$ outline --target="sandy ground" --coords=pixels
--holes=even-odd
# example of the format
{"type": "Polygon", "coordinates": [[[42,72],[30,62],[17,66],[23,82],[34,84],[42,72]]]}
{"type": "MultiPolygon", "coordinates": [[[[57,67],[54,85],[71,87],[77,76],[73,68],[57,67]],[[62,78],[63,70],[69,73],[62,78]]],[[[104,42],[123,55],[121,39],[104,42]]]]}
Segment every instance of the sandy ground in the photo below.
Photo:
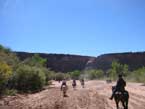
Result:
{"type": "MultiPolygon", "coordinates": [[[[53,81],[53,85],[42,91],[38,93],[25,95],[19,95],[11,97],[6,97],[0,100],[0,109],[116,109],[116,107],[115,102],[108,99],[110,97],[111,93],[111,88],[114,83],[108,84],[104,81],[86,81],[85,84],[85,88],[82,88],[79,81],[77,81],[77,85],[76,90],[73,89],[71,85],[71,81],[67,82],[69,88],[67,93],[68,97],[63,97],[62,95],[62,91],[60,91],[60,85],[62,84],[55,81],[53,81]]],[[[145,109],[145,86],[139,83],[127,83],[127,87],[126,88],[129,92],[130,96],[129,101],[129,109],[145,109]]],[[[120,106],[121,108],[119,109],[124,109],[120,106]]]]}

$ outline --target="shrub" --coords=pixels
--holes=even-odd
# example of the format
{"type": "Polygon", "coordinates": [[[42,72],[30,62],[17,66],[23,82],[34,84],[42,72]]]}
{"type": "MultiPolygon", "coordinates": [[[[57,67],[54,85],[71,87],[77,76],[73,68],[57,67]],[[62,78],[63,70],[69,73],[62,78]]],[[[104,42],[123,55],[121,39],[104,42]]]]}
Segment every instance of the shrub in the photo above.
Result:
{"type": "Polygon", "coordinates": [[[137,82],[140,82],[145,83],[145,67],[141,68],[140,68],[132,72],[131,71],[129,76],[128,74],[128,78],[127,76],[128,80],[129,80],[137,82]]]}
{"type": "Polygon", "coordinates": [[[63,73],[56,73],[55,75],[55,79],[56,81],[60,81],[64,79],[65,79],[65,74],[63,73]]]}
{"type": "Polygon", "coordinates": [[[50,70],[46,68],[41,68],[45,74],[46,80],[46,85],[49,85],[50,81],[54,79],[55,77],[55,72],[50,70]]]}
{"type": "Polygon", "coordinates": [[[109,69],[107,72],[107,77],[109,77],[109,79],[113,80],[117,79],[117,75],[115,71],[113,69],[109,69]]]}
{"type": "Polygon", "coordinates": [[[31,92],[36,91],[37,91],[43,88],[44,84],[45,86],[46,78],[44,72],[39,68],[35,67],[31,67],[27,65],[21,65],[16,71],[16,72],[13,77],[13,79],[15,82],[15,86],[18,90],[26,92],[33,91],[31,92]]]}
{"type": "Polygon", "coordinates": [[[69,80],[71,78],[70,74],[65,73],[64,76],[66,80],[69,80]]]}
{"type": "Polygon", "coordinates": [[[8,80],[12,74],[12,70],[11,67],[6,64],[7,63],[0,62],[0,93],[3,93],[1,92],[5,89],[6,83],[7,85],[8,80]]]}
{"type": "Polygon", "coordinates": [[[81,72],[77,70],[76,70],[72,72],[70,72],[70,75],[73,80],[74,79],[79,79],[79,78],[81,74],[81,72]]]}
{"type": "Polygon", "coordinates": [[[16,55],[17,54],[11,53],[7,53],[3,51],[0,50],[0,60],[1,62],[5,62],[7,65],[11,66],[11,67],[13,70],[13,72],[16,68],[19,62],[19,60],[16,55]]]}
{"type": "Polygon", "coordinates": [[[91,69],[93,70],[89,70],[85,71],[85,75],[87,75],[88,79],[100,79],[104,77],[104,72],[101,70],[97,70],[91,69]]]}
{"type": "Polygon", "coordinates": [[[17,94],[17,90],[13,89],[6,89],[4,93],[4,95],[15,96],[17,94]]]}

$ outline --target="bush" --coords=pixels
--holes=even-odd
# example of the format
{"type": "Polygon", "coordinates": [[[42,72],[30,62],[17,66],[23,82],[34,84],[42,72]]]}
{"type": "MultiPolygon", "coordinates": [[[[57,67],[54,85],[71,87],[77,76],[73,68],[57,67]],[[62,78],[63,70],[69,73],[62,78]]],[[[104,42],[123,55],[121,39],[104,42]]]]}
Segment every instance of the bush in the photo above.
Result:
{"type": "Polygon", "coordinates": [[[0,62],[0,94],[1,94],[3,90],[4,90],[6,85],[8,81],[8,80],[12,74],[12,70],[11,67],[6,64],[7,63],[0,62]]]}
{"type": "Polygon", "coordinates": [[[61,80],[65,79],[65,74],[63,73],[56,73],[55,76],[55,80],[58,81],[63,81],[61,80]]]}
{"type": "Polygon", "coordinates": [[[92,79],[90,80],[95,79],[100,79],[104,77],[104,72],[101,70],[92,70],[94,69],[85,71],[85,75],[87,75],[88,79],[92,79]]]}
{"type": "Polygon", "coordinates": [[[79,79],[81,74],[81,72],[77,70],[76,70],[72,72],[70,72],[70,75],[73,80],[74,79],[79,79]]]}
{"type": "Polygon", "coordinates": [[[116,80],[117,79],[117,75],[115,71],[113,69],[109,69],[107,72],[107,77],[112,80],[116,80]]]}
{"type": "Polygon", "coordinates": [[[55,72],[52,71],[46,68],[41,68],[45,74],[46,80],[46,85],[49,85],[50,81],[54,79],[55,77],[55,72]]]}
{"type": "Polygon", "coordinates": [[[17,90],[13,89],[6,89],[4,93],[4,95],[15,96],[17,94],[17,90]]]}
{"type": "Polygon", "coordinates": [[[45,86],[46,78],[44,72],[40,69],[36,67],[31,67],[26,65],[22,65],[15,71],[17,72],[13,75],[13,79],[15,82],[14,81],[15,88],[21,91],[27,92],[31,91],[29,92],[37,91],[43,88],[44,84],[45,86]]]}
{"type": "Polygon", "coordinates": [[[145,83],[145,67],[141,68],[140,68],[132,72],[129,73],[131,74],[127,76],[127,79],[135,82],[140,82],[145,83]]]}
{"type": "Polygon", "coordinates": [[[15,53],[12,52],[10,48],[7,48],[1,45],[0,46],[0,60],[1,62],[5,62],[7,65],[11,66],[12,70],[14,71],[19,62],[19,60],[15,53]]]}
{"type": "Polygon", "coordinates": [[[66,80],[69,80],[71,78],[70,74],[65,73],[64,76],[66,80]]]}
{"type": "Polygon", "coordinates": [[[55,77],[55,72],[48,70],[46,70],[45,73],[46,77],[46,81],[49,81],[54,79],[55,77]]]}

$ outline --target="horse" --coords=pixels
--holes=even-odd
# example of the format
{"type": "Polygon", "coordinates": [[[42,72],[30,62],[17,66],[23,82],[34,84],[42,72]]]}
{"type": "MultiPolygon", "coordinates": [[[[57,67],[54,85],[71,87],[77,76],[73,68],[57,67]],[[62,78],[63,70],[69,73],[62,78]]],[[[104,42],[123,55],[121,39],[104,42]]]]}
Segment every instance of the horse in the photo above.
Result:
{"type": "Polygon", "coordinates": [[[65,85],[64,84],[61,88],[61,89],[63,92],[63,97],[67,97],[66,91],[67,93],[68,87],[65,85]]]}
{"type": "MultiPolygon", "coordinates": [[[[128,109],[128,107],[129,95],[128,91],[125,90],[123,93],[122,95],[122,93],[117,91],[114,95],[114,99],[116,104],[117,109],[119,109],[119,104],[120,100],[122,104],[124,108],[124,109],[128,109]]],[[[114,86],[112,86],[112,93],[116,87],[114,86]]]]}
{"type": "Polygon", "coordinates": [[[73,80],[72,87],[73,85],[73,89],[76,89],[76,80],[73,80]]]}
{"type": "Polygon", "coordinates": [[[75,88],[76,90],[76,84],[74,83],[72,85],[74,90],[75,88]]]}
{"type": "Polygon", "coordinates": [[[81,82],[81,85],[83,89],[85,85],[84,80],[79,81],[81,82]]]}

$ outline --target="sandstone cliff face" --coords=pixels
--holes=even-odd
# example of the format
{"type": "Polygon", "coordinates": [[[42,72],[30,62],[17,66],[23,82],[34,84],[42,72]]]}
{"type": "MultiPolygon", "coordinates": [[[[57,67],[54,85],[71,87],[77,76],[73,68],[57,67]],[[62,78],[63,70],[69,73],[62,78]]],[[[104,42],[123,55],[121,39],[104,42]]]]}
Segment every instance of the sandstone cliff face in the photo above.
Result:
{"type": "MultiPolygon", "coordinates": [[[[86,56],[72,55],[56,54],[50,54],[38,53],[41,57],[47,59],[47,67],[50,68],[50,69],[55,71],[57,72],[61,71],[59,72],[68,72],[76,70],[81,70],[85,69],[86,65],[86,64],[91,57],[86,56]]],[[[32,57],[35,53],[18,52],[17,52],[16,51],[17,56],[21,59],[19,60],[23,60],[29,57],[32,57]]]]}
{"type": "Polygon", "coordinates": [[[117,61],[122,64],[127,64],[129,66],[129,70],[135,70],[137,69],[145,66],[145,52],[137,52],[135,53],[130,52],[126,53],[118,53],[108,54],[102,55],[97,57],[93,63],[95,67],[95,68],[104,70],[105,71],[109,69],[110,68],[111,68],[112,61],[116,60],[117,61]]]}
{"type": "MultiPolygon", "coordinates": [[[[129,66],[129,70],[134,70],[139,68],[145,66],[145,52],[138,52],[134,53],[131,52],[127,53],[121,53],[107,54],[101,55],[97,57],[82,56],[76,55],[72,55],[56,54],[52,54],[38,53],[40,56],[47,59],[47,67],[51,69],[52,70],[59,72],[64,72],[64,73],[76,70],[92,69],[101,69],[105,71],[112,67],[111,66],[112,61],[116,60],[117,61],[122,64],[127,64],[129,66]]],[[[16,51],[17,56],[21,59],[19,60],[23,60],[34,55],[35,53],[17,52],[16,51]]]]}

